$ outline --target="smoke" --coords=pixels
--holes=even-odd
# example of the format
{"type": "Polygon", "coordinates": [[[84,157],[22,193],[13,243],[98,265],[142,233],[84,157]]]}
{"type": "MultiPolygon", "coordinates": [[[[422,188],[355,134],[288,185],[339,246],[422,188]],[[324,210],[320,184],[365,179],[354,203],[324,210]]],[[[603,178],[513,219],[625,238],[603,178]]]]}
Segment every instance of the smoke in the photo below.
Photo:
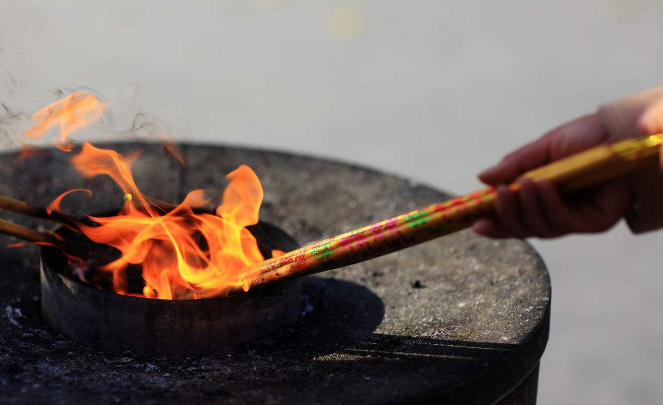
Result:
{"type": "Polygon", "coordinates": [[[7,150],[18,149],[20,146],[19,141],[16,137],[19,128],[30,126],[29,125],[31,121],[29,116],[27,114],[14,111],[13,109],[4,102],[1,103],[2,109],[0,113],[0,148],[7,150]]]}
{"type": "Polygon", "coordinates": [[[14,87],[12,94],[6,96],[12,100],[2,102],[0,113],[0,148],[7,150],[24,150],[39,147],[50,147],[58,137],[57,133],[61,128],[52,128],[45,132],[42,140],[27,139],[23,134],[33,123],[32,114],[45,106],[77,93],[82,93],[94,96],[106,107],[97,121],[86,127],[74,130],[70,135],[71,141],[78,144],[88,141],[109,143],[126,142],[142,142],[164,144],[164,154],[172,164],[184,165],[184,160],[182,154],[176,144],[178,140],[184,137],[184,130],[153,114],[140,110],[140,85],[127,85],[120,90],[117,95],[109,100],[96,90],[86,86],[70,87],[62,87],[50,92],[33,92],[26,88],[14,87]]]}

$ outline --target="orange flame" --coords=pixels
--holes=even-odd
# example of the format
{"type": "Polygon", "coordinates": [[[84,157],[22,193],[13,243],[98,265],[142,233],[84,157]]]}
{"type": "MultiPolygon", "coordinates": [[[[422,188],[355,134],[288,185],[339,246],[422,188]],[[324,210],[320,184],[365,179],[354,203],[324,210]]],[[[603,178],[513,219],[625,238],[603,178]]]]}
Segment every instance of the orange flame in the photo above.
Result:
{"type": "Polygon", "coordinates": [[[173,143],[168,144],[164,145],[164,153],[168,158],[177,161],[182,167],[186,166],[185,160],[181,150],[177,145],[173,143]]]}
{"type": "Polygon", "coordinates": [[[38,111],[32,117],[33,125],[22,134],[27,138],[34,139],[42,137],[47,130],[59,124],[60,128],[60,135],[59,140],[54,144],[60,149],[68,152],[73,149],[73,144],[69,138],[69,134],[74,130],[85,127],[100,119],[106,107],[98,98],[92,95],[83,93],[74,93],[38,111]]]}
{"type": "Polygon", "coordinates": [[[60,206],[63,199],[70,194],[76,192],[86,192],[90,196],[92,196],[92,191],[87,189],[73,189],[65,192],[60,195],[53,200],[46,209],[46,213],[51,214],[55,211],[57,212],[61,212],[60,206]]]}
{"type": "MultiPolygon", "coordinates": [[[[204,195],[204,190],[193,190],[176,208],[168,208],[144,195],[135,183],[131,170],[132,163],[139,158],[139,154],[124,155],[112,150],[98,148],[86,142],[70,161],[84,178],[107,174],[123,190],[125,205],[115,217],[89,217],[97,226],[78,224],[79,229],[94,242],[112,246],[121,252],[120,258],[103,266],[102,270],[112,272],[113,290],[121,294],[131,294],[127,276],[130,266],[141,266],[144,282],[143,297],[169,299],[200,298],[222,295],[232,287],[241,287],[247,290],[251,281],[246,274],[248,268],[264,259],[254,236],[246,228],[258,222],[258,214],[264,192],[258,178],[250,167],[242,165],[227,176],[230,181],[222,196],[222,202],[213,213],[199,212],[211,202],[204,195]]],[[[40,110],[33,117],[35,123],[25,134],[30,137],[40,136],[48,128],[60,122],[61,143],[66,141],[68,133],[98,120],[104,106],[93,96],[77,93],[40,110]]],[[[173,144],[165,148],[166,155],[184,163],[180,152],[173,144]]],[[[58,210],[62,199],[75,189],[60,195],[50,206],[48,210],[58,210]]]]}
{"type": "Polygon", "coordinates": [[[92,227],[80,225],[81,231],[93,241],[115,247],[122,253],[122,257],[103,268],[113,272],[113,284],[116,292],[127,293],[126,268],[132,264],[142,266],[142,272],[145,282],[144,295],[163,299],[208,297],[222,294],[232,286],[241,286],[248,290],[249,280],[243,278],[242,273],[251,265],[263,260],[256,240],[245,227],[258,223],[258,212],[263,196],[262,188],[256,174],[247,166],[241,166],[229,175],[230,182],[223,195],[222,204],[216,209],[216,214],[195,213],[194,209],[207,205],[202,190],[192,191],[179,206],[165,213],[140,192],[130,176],[130,162],[113,151],[97,149],[86,143],[80,155],[73,159],[74,165],[85,175],[108,174],[127,192],[135,196],[116,217],[89,217],[100,226],[92,227]],[[111,160],[115,165],[111,167],[104,164],[99,165],[99,154],[114,156],[111,160]]]}

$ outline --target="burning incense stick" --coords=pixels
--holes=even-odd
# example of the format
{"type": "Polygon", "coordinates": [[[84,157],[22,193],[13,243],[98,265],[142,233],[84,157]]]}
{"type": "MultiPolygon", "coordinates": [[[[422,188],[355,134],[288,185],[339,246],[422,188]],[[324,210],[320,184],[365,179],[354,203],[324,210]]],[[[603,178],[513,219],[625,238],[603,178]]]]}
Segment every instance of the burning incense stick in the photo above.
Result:
{"type": "Polygon", "coordinates": [[[66,215],[55,211],[49,213],[46,209],[31,205],[23,201],[17,200],[6,196],[0,195],[0,210],[6,210],[30,216],[41,219],[44,219],[60,223],[72,229],[77,229],[74,220],[66,215]]]}
{"type": "Polygon", "coordinates": [[[52,244],[52,239],[47,235],[39,232],[35,230],[24,227],[13,223],[3,219],[0,219],[0,233],[16,237],[25,241],[34,243],[39,244],[52,244]]]}
{"type": "Polygon", "coordinates": [[[28,242],[40,245],[47,245],[54,246],[66,253],[72,256],[80,258],[86,257],[89,251],[89,246],[82,243],[64,239],[53,234],[42,233],[38,231],[18,225],[0,218],[0,233],[12,236],[28,242]]]}
{"type": "MultiPolygon", "coordinates": [[[[312,244],[279,257],[267,260],[247,272],[247,276],[259,275],[249,283],[248,288],[255,288],[364,261],[406,248],[471,226],[479,218],[493,211],[497,194],[492,186],[479,191],[402,215],[312,244]]],[[[553,182],[564,192],[588,188],[619,177],[655,163],[663,140],[663,133],[639,138],[626,140],[612,145],[602,145],[528,172],[521,177],[537,180],[547,179],[553,182]]],[[[509,186],[515,191],[520,190],[520,184],[518,180],[509,186]]],[[[241,289],[233,289],[230,293],[240,293],[241,289]]]]}
{"type": "MultiPolygon", "coordinates": [[[[77,242],[51,234],[44,233],[18,225],[0,218],[0,233],[10,235],[25,241],[42,245],[51,245],[57,247],[71,256],[82,258],[86,257],[89,252],[89,248],[86,244],[77,242]]],[[[78,233],[78,227],[75,220],[64,214],[55,211],[50,213],[46,209],[31,205],[23,201],[17,200],[6,196],[0,195],[0,210],[6,210],[33,217],[57,222],[78,233]]],[[[78,222],[88,222],[85,220],[78,222]]]]}

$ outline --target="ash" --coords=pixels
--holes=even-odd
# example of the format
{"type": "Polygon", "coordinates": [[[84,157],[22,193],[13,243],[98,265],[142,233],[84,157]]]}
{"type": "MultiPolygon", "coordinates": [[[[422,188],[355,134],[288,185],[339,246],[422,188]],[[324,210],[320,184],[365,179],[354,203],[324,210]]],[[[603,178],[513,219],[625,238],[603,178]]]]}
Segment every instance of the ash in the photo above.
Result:
{"type": "MultiPolygon", "coordinates": [[[[349,403],[396,403],[435,398],[451,403],[467,403],[470,397],[489,404],[515,387],[536,367],[546,344],[550,297],[549,276],[536,252],[523,241],[492,242],[465,231],[397,253],[306,280],[301,322],[268,338],[248,344],[229,354],[216,353],[194,358],[153,358],[133,353],[111,354],[97,351],[72,342],[52,330],[40,317],[38,262],[38,247],[0,248],[0,304],[5,310],[0,320],[0,403],[142,403],[238,404],[349,403]]],[[[261,218],[283,228],[303,244],[448,198],[443,192],[370,170],[323,160],[271,152],[219,147],[186,145],[182,148],[190,164],[185,169],[171,164],[163,155],[160,145],[113,145],[124,153],[140,147],[144,154],[135,168],[137,183],[153,198],[178,203],[185,191],[203,187],[220,192],[225,184],[224,175],[243,163],[251,166],[261,178],[266,193],[261,218]]],[[[94,199],[71,197],[67,204],[73,215],[106,211],[121,206],[123,194],[107,179],[81,180],[66,163],[67,156],[57,151],[20,161],[13,155],[0,156],[0,192],[43,206],[67,188],[84,187],[93,189],[94,199]]],[[[2,213],[4,217],[35,228],[40,223],[9,213],[2,213]]],[[[1,237],[2,247],[16,240],[1,237]]]]}

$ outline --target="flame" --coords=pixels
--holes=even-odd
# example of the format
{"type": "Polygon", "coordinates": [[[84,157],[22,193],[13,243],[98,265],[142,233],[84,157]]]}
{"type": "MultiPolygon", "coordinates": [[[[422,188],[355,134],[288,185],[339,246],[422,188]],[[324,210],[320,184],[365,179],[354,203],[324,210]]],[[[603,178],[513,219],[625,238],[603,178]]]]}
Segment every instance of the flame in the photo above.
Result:
{"type": "Polygon", "coordinates": [[[98,98],[92,95],[84,93],[73,93],[38,111],[32,117],[33,125],[22,134],[27,138],[32,139],[41,138],[47,130],[59,124],[60,128],[60,138],[54,143],[58,148],[64,151],[70,152],[73,148],[73,144],[69,138],[69,134],[74,130],[85,127],[99,120],[101,117],[106,107],[98,98]]]}
{"type": "Polygon", "coordinates": [[[184,157],[181,150],[178,145],[173,143],[165,144],[163,150],[165,155],[170,159],[177,161],[182,167],[186,166],[184,157]]]}
{"type": "Polygon", "coordinates": [[[39,156],[44,152],[33,145],[28,144],[23,142],[19,139],[17,135],[14,135],[15,140],[19,146],[21,151],[17,158],[18,162],[22,162],[30,158],[39,156]]]}
{"type": "MultiPolygon", "coordinates": [[[[79,230],[94,242],[114,247],[122,254],[118,259],[104,265],[101,270],[112,273],[112,283],[114,292],[163,299],[201,298],[222,295],[232,288],[240,287],[247,291],[250,284],[248,268],[264,260],[256,240],[247,227],[258,223],[259,210],[263,197],[263,189],[255,172],[244,164],[228,175],[229,183],[222,196],[221,202],[213,213],[203,211],[211,202],[202,190],[191,191],[181,203],[174,208],[149,198],[141,192],[132,175],[131,166],[141,154],[123,155],[113,150],[98,148],[87,142],[70,161],[85,179],[101,175],[109,176],[123,191],[125,204],[117,215],[109,217],[88,217],[95,225],[77,224],[79,230]],[[135,266],[140,266],[145,284],[141,295],[132,289],[128,280],[128,271],[135,266]]],[[[25,134],[30,137],[40,136],[48,128],[59,123],[61,134],[60,143],[65,142],[69,133],[99,119],[103,106],[94,96],[76,93],[37,112],[33,117],[35,123],[25,134]]],[[[167,145],[164,150],[167,156],[184,164],[180,151],[173,145],[167,145]]],[[[76,189],[62,194],[49,206],[49,210],[59,210],[62,199],[76,189]]]]}
{"type": "Polygon", "coordinates": [[[61,212],[60,206],[63,199],[70,194],[76,192],[86,192],[90,196],[92,196],[92,191],[87,189],[73,189],[65,192],[60,195],[53,200],[46,209],[47,214],[52,214],[52,212],[61,212]]]}
{"type": "MultiPolygon", "coordinates": [[[[100,226],[79,226],[82,232],[95,242],[110,245],[122,252],[122,257],[104,266],[104,270],[113,271],[113,285],[116,292],[128,294],[126,272],[128,265],[141,265],[145,282],[144,295],[163,299],[186,298],[199,298],[221,295],[232,286],[239,286],[247,290],[249,283],[244,274],[248,267],[263,260],[256,240],[245,227],[258,223],[258,212],[263,196],[263,190],[255,173],[247,166],[243,165],[227,176],[230,180],[215,214],[195,213],[195,209],[207,204],[203,190],[195,190],[189,193],[183,202],[175,208],[162,214],[160,207],[156,206],[135,187],[132,179],[124,179],[117,184],[131,185],[133,198],[116,217],[89,217],[100,226]]],[[[74,159],[76,167],[83,173],[87,173],[89,167],[81,166],[81,162],[90,162],[86,159],[74,159]]],[[[80,156],[99,151],[87,144],[80,156]]],[[[113,177],[117,171],[104,168],[103,172],[113,177]]],[[[124,159],[117,159],[117,164],[124,165],[124,159]]],[[[124,172],[125,168],[118,167],[117,172],[124,172]]],[[[113,150],[106,153],[117,154],[113,150]]]]}

